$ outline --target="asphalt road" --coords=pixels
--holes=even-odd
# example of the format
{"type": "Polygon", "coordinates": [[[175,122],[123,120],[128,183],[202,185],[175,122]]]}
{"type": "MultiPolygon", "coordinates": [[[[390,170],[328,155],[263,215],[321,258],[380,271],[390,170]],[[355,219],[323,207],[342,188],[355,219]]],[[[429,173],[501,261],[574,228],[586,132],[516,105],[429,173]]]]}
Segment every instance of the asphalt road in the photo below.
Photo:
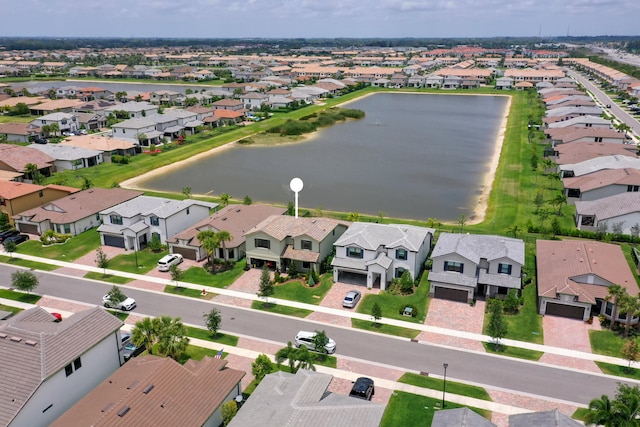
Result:
{"type": "MultiPolygon", "coordinates": [[[[447,377],[456,379],[584,404],[603,394],[613,395],[616,388],[616,378],[562,369],[515,359],[415,343],[402,339],[348,329],[338,328],[289,317],[277,316],[261,312],[216,305],[205,301],[153,293],[135,289],[125,289],[126,294],[136,299],[138,306],[134,312],[156,316],[163,315],[180,316],[185,323],[204,325],[202,315],[214,306],[220,309],[223,316],[222,327],[225,331],[285,343],[293,338],[298,330],[313,330],[323,328],[337,343],[337,354],[353,357],[402,368],[442,375],[444,362],[448,363],[447,377]]],[[[37,271],[40,283],[37,293],[90,303],[100,304],[101,298],[109,289],[111,285],[37,271]]],[[[13,267],[2,265],[0,269],[0,285],[8,286],[13,267]]]]}

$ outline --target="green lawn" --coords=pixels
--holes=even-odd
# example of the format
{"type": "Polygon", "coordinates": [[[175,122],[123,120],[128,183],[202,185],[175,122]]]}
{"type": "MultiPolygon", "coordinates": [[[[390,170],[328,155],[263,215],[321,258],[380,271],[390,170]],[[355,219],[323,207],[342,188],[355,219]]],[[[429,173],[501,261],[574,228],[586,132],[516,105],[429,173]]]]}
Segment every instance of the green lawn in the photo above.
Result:
{"type": "Polygon", "coordinates": [[[610,375],[629,378],[637,380],[640,380],[640,369],[632,367],[627,366],[623,366],[601,362],[595,361],[596,365],[601,369],[603,373],[610,375]]]}
{"type": "MultiPolygon", "coordinates": [[[[381,427],[394,427],[401,426],[422,427],[427,427],[431,426],[435,411],[440,409],[441,404],[441,400],[419,395],[394,390],[382,418],[381,427]]],[[[490,420],[492,415],[490,411],[470,407],[471,410],[490,420]]],[[[445,406],[446,409],[452,409],[464,407],[465,406],[446,401],[445,406]]]]}
{"type": "Polygon", "coordinates": [[[42,296],[35,294],[29,294],[10,290],[6,289],[0,289],[0,298],[1,298],[32,304],[36,304],[42,296]]]}
{"type": "MultiPolygon", "coordinates": [[[[451,381],[447,381],[446,391],[454,394],[482,400],[492,401],[492,399],[484,388],[451,381]]],[[[413,373],[405,373],[398,380],[398,382],[404,383],[420,387],[441,391],[443,390],[443,380],[413,373]]]]}
{"type": "Polygon", "coordinates": [[[608,356],[622,358],[622,349],[625,342],[624,338],[609,330],[603,330],[599,331],[593,330],[589,330],[589,337],[593,353],[600,354],[608,356]]]}
{"type": "MultiPolygon", "coordinates": [[[[139,251],[136,251],[129,253],[118,255],[110,259],[108,267],[110,269],[132,273],[143,274],[148,272],[156,267],[158,260],[168,253],[168,251],[164,251],[155,253],[147,249],[139,251]]],[[[168,272],[166,277],[170,278],[171,277],[168,272]]]]}
{"type": "Polygon", "coordinates": [[[133,280],[129,278],[113,275],[94,272],[89,272],[84,275],[84,279],[85,278],[102,281],[115,284],[121,284],[119,285],[125,284],[133,280]]]}
{"type": "MultiPolygon", "coordinates": [[[[503,315],[508,327],[508,332],[505,338],[515,340],[540,344],[544,344],[542,321],[542,317],[537,312],[537,292],[534,283],[524,287],[522,292],[524,299],[524,303],[520,308],[520,312],[516,315],[503,315]]],[[[487,334],[487,326],[491,316],[487,313],[484,318],[483,334],[487,334]]]]}
{"type": "Polygon", "coordinates": [[[24,260],[26,259],[13,258],[6,256],[0,256],[0,262],[3,263],[20,266],[37,270],[50,271],[60,268],[56,265],[41,263],[36,261],[24,260]]]}
{"type": "Polygon", "coordinates": [[[170,285],[166,285],[163,292],[172,294],[177,295],[185,296],[193,298],[209,300],[213,298],[216,294],[208,292],[206,295],[203,295],[201,290],[183,287],[178,287],[170,285]]]}
{"type": "Polygon", "coordinates": [[[37,117],[29,115],[22,116],[18,116],[0,115],[0,123],[29,123],[35,119],[37,117]]]}
{"type": "Polygon", "coordinates": [[[129,313],[116,310],[112,310],[108,309],[106,311],[120,319],[120,320],[124,322],[128,317],[129,315],[129,313]]]}
{"type": "Polygon", "coordinates": [[[201,267],[191,267],[185,270],[183,275],[181,281],[191,283],[207,286],[221,288],[226,288],[238,279],[244,272],[245,260],[240,260],[234,265],[233,269],[218,273],[211,274],[201,267]]]}
{"type": "Polygon", "coordinates": [[[496,350],[493,343],[488,343],[482,342],[486,352],[491,353],[497,354],[510,357],[517,358],[534,361],[538,361],[544,353],[519,347],[508,346],[502,345],[496,350]]]}
{"type": "Polygon", "coordinates": [[[206,329],[186,326],[188,336],[194,338],[218,343],[230,346],[237,346],[239,338],[236,336],[225,334],[218,332],[216,336],[213,336],[211,332],[206,329]]]}
{"type": "Polygon", "coordinates": [[[355,319],[351,318],[352,327],[365,330],[401,337],[412,339],[416,338],[420,332],[419,330],[410,329],[387,324],[377,323],[372,322],[374,321],[355,319]]]}
{"type": "Polygon", "coordinates": [[[322,300],[326,294],[331,288],[333,282],[331,273],[327,273],[321,276],[320,284],[313,287],[310,287],[298,280],[294,280],[286,283],[274,286],[274,293],[273,297],[283,299],[318,305],[322,300]]]}
{"type": "Polygon", "coordinates": [[[3,311],[7,311],[13,313],[14,315],[19,312],[23,310],[23,309],[15,307],[2,304],[0,304],[0,310],[3,311]]]}
{"type": "Polygon", "coordinates": [[[428,303],[429,283],[427,279],[428,274],[426,272],[422,274],[420,285],[414,289],[414,293],[410,295],[394,295],[386,291],[382,291],[377,295],[369,294],[362,299],[357,308],[357,312],[370,315],[374,303],[377,302],[382,311],[382,317],[417,323],[423,323],[426,318],[426,313],[428,309],[428,303]],[[403,316],[400,312],[408,303],[417,307],[418,313],[416,317],[411,317],[403,316]]]}
{"type": "Polygon", "coordinates": [[[311,314],[314,311],[292,307],[262,302],[264,301],[253,301],[251,307],[253,309],[270,312],[273,313],[302,318],[304,318],[311,314]]]}
{"type": "MultiPolygon", "coordinates": [[[[182,364],[186,363],[190,358],[197,361],[201,360],[206,356],[213,357],[217,354],[218,350],[200,347],[192,345],[188,345],[186,352],[181,355],[178,359],[178,363],[182,364]]],[[[223,353],[223,359],[227,356],[228,353],[223,353]]]]}
{"type": "Polygon", "coordinates": [[[59,244],[43,246],[39,240],[30,240],[18,246],[16,252],[40,257],[65,261],[73,261],[95,249],[100,245],[100,237],[96,227],[86,231],[70,239],[63,244],[59,244]]]}

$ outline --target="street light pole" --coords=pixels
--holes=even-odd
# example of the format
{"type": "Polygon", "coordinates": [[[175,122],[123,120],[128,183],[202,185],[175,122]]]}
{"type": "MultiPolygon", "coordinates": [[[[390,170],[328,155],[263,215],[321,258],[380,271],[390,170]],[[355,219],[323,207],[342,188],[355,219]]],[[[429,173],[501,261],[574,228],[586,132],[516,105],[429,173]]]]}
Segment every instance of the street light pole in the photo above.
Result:
{"type": "Polygon", "coordinates": [[[442,409],[445,409],[445,403],[446,383],[446,372],[448,367],[448,363],[444,363],[443,366],[444,370],[443,385],[442,407],[442,409]]]}

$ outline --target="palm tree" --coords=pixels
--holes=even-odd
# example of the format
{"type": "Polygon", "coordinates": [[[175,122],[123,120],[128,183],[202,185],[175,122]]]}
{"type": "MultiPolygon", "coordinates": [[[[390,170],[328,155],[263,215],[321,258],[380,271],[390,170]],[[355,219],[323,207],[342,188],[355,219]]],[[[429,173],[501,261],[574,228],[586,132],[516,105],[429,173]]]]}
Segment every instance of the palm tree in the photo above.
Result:
{"type": "Polygon", "coordinates": [[[607,395],[602,395],[601,398],[591,400],[589,404],[588,411],[584,418],[585,425],[603,425],[606,427],[615,427],[615,415],[613,403],[607,395]]]}
{"type": "Polygon", "coordinates": [[[565,194],[561,192],[561,193],[557,194],[554,198],[550,200],[550,203],[554,206],[558,206],[558,215],[561,215],[561,209],[563,204],[567,203],[567,199],[565,194]]]}
{"type": "Polygon", "coordinates": [[[625,328],[625,337],[629,336],[632,318],[640,316],[640,295],[634,296],[625,293],[620,300],[620,312],[625,313],[626,317],[625,328]]]}
{"type": "Polygon", "coordinates": [[[214,252],[218,245],[214,245],[215,237],[216,233],[212,230],[208,229],[200,231],[197,235],[197,237],[202,247],[207,253],[208,261],[211,265],[212,261],[212,256],[214,252]]]}
{"type": "Polygon", "coordinates": [[[58,136],[57,135],[60,130],[60,128],[58,124],[56,123],[51,123],[49,126],[50,132],[54,134],[54,136],[58,136]]]}
{"type": "Polygon", "coordinates": [[[292,345],[291,341],[288,341],[286,347],[282,348],[276,352],[275,357],[275,361],[279,367],[284,360],[288,360],[289,367],[291,373],[295,373],[296,370],[295,367],[297,349],[292,345]]]}
{"type": "Polygon", "coordinates": [[[295,370],[297,372],[300,368],[315,371],[316,369],[313,363],[314,355],[310,352],[306,346],[302,346],[295,351],[295,356],[297,363],[295,370]]]}
{"type": "Polygon", "coordinates": [[[26,176],[31,179],[31,181],[35,184],[39,184],[41,181],[41,177],[38,166],[36,164],[32,163],[27,163],[25,166],[24,171],[26,176]]]}
{"type": "Polygon", "coordinates": [[[144,345],[147,349],[148,353],[152,355],[152,349],[157,339],[157,334],[159,323],[157,318],[153,319],[147,317],[137,322],[132,330],[132,342],[137,345],[140,346],[144,345]]]}
{"type": "Polygon", "coordinates": [[[223,230],[215,234],[217,235],[216,236],[217,240],[222,246],[224,260],[226,264],[228,261],[228,256],[226,248],[226,242],[230,242],[233,238],[231,234],[227,231],[223,230]]]}
{"type": "Polygon", "coordinates": [[[513,225],[513,226],[508,228],[507,231],[509,234],[513,234],[513,238],[517,238],[517,233],[521,231],[520,227],[517,225],[513,225]]]}
{"type": "Polygon", "coordinates": [[[162,316],[159,321],[158,350],[162,353],[175,360],[183,353],[185,352],[189,342],[186,328],[179,317],[173,318],[169,316],[162,316]]]}
{"type": "Polygon", "coordinates": [[[627,293],[626,289],[620,285],[614,284],[608,288],[608,294],[605,298],[606,302],[613,301],[613,308],[612,312],[610,325],[610,329],[613,330],[616,320],[618,316],[618,311],[620,300],[624,298],[627,293]]]}
{"type": "Polygon", "coordinates": [[[228,205],[229,203],[230,195],[227,193],[222,193],[220,197],[222,207],[224,207],[228,205]]]}

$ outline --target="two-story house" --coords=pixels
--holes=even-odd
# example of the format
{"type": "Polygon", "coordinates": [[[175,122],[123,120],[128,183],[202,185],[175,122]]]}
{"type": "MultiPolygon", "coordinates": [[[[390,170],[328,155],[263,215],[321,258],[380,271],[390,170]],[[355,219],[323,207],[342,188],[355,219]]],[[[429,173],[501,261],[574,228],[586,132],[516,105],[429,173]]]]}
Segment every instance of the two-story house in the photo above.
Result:
{"type": "Polygon", "coordinates": [[[443,232],[439,235],[438,240],[431,255],[432,267],[428,278],[431,284],[430,296],[435,297],[470,303],[477,297],[492,297],[498,294],[506,295],[510,289],[521,290],[521,275],[525,260],[524,242],[520,239],[489,235],[456,234],[443,232]]]}
{"type": "Polygon", "coordinates": [[[0,215],[6,215],[10,224],[14,224],[13,216],[19,212],[34,208],[79,191],[81,190],[75,188],[55,185],[52,184],[45,186],[22,182],[10,181],[0,181],[0,215]]]}
{"type": "Polygon", "coordinates": [[[112,127],[112,136],[114,137],[131,141],[142,146],[148,146],[159,143],[163,133],[156,130],[156,121],[146,118],[139,118],[129,119],[119,123],[114,124],[112,127]]]}
{"type": "Polygon", "coordinates": [[[366,279],[366,286],[370,289],[376,284],[383,291],[393,278],[400,278],[405,271],[409,271],[413,280],[420,274],[430,250],[434,229],[401,224],[380,224],[355,222],[348,229],[335,243],[336,254],[332,262],[335,283],[346,277],[350,279],[355,275],[366,279]]]}
{"type": "Polygon", "coordinates": [[[7,403],[0,406],[0,425],[14,427],[25,427],[49,425],[96,386],[120,367],[122,362],[120,329],[123,322],[100,307],[96,307],[74,314],[58,323],[55,317],[40,307],[35,307],[19,313],[7,320],[0,323],[0,357],[2,361],[2,374],[0,378],[0,400],[7,403]]]}
{"type": "Polygon", "coordinates": [[[124,111],[128,113],[130,118],[142,118],[153,115],[158,113],[158,106],[144,101],[137,102],[135,101],[131,101],[123,103],[114,105],[110,107],[105,108],[104,111],[105,115],[108,115],[117,111],[124,111]]]}
{"type": "Polygon", "coordinates": [[[30,123],[39,127],[55,124],[58,126],[59,132],[74,132],[78,130],[80,125],[79,124],[76,115],[72,113],[58,112],[47,114],[37,118],[30,123]]]}
{"type": "Polygon", "coordinates": [[[291,263],[295,263],[296,271],[308,271],[312,268],[319,273],[321,264],[333,250],[333,246],[336,241],[347,229],[351,223],[346,221],[336,220],[328,218],[297,218],[290,216],[272,215],[245,233],[246,241],[246,255],[248,263],[252,266],[259,268],[266,264],[269,268],[285,272],[291,263]]]}
{"type": "Polygon", "coordinates": [[[218,204],[188,199],[183,201],[147,196],[141,196],[103,210],[99,213],[102,224],[97,228],[101,235],[101,241],[103,245],[118,247],[130,250],[139,250],[145,247],[153,238],[158,238],[163,245],[168,238],[184,230],[209,216],[210,210],[215,208],[218,204]]]}

